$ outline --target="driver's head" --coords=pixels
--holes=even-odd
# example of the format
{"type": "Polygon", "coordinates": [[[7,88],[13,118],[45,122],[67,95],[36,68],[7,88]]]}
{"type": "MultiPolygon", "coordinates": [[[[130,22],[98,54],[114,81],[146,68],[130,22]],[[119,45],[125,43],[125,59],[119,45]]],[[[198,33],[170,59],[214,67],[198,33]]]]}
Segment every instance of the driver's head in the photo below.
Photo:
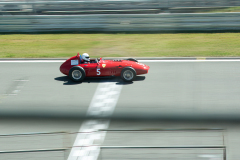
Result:
{"type": "Polygon", "coordinates": [[[82,58],[84,60],[89,62],[90,60],[88,53],[83,53],[82,58]]]}

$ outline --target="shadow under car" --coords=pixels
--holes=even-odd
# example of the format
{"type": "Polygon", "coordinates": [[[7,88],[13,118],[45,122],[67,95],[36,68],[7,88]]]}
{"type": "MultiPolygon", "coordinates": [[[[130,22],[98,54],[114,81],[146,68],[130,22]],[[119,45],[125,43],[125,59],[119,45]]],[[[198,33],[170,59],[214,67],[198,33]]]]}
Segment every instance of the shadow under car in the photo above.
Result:
{"type": "Polygon", "coordinates": [[[81,82],[75,82],[71,80],[68,76],[63,76],[54,78],[56,81],[62,81],[63,83],[63,85],[75,85],[85,83],[99,83],[112,82],[116,82],[117,85],[124,85],[133,84],[135,80],[136,81],[141,81],[145,80],[145,76],[136,76],[136,78],[131,82],[127,82],[123,81],[120,77],[113,77],[115,76],[107,77],[87,77],[81,82]]]}

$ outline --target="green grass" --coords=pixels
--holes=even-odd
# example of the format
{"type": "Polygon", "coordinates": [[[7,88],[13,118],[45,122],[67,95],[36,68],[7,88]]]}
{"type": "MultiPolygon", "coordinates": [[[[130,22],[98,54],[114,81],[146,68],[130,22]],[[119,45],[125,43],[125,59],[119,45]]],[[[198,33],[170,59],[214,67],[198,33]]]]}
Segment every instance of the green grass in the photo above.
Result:
{"type": "Polygon", "coordinates": [[[207,12],[209,13],[214,13],[227,12],[240,12],[240,7],[238,6],[236,7],[231,7],[219,9],[214,9],[210,11],[207,12]]]}
{"type": "Polygon", "coordinates": [[[202,34],[197,34],[38,34],[32,35],[24,34],[0,35],[0,58],[63,58],[61,57],[67,58],[75,55],[79,52],[81,54],[85,52],[89,53],[91,57],[165,57],[211,57],[234,56],[240,56],[240,33],[222,33],[202,34]]]}

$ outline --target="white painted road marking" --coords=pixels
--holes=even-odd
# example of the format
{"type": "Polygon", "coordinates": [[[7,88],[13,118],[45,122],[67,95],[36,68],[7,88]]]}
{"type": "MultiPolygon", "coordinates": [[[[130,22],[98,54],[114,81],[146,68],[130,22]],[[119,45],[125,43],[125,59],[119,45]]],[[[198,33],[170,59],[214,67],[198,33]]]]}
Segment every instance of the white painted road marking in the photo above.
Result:
{"type": "MultiPolygon", "coordinates": [[[[68,160],[97,160],[100,152],[100,146],[104,140],[106,133],[105,131],[100,131],[107,129],[109,125],[110,121],[111,120],[105,120],[100,119],[96,120],[88,120],[84,121],[80,129],[69,155],[68,160]]],[[[87,112],[87,115],[93,115],[99,118],[111,115],[117,103],[122,87],[121,85],[117,85],[113,82],[108,82],[106,83],[100,83],[97,88],[87,112]]]]}
{"type": "Polygon", "coordinates": [[[138,60],[138,62],[240,62],[240,59],[231,59],[227,60],[229,59],[226,59],[222,60],[138,60]]]}
{"type": "Polygon", "coordinates": [[[211,154],[207,155],[208,154],[202,154],[204,155],[199,155],[197,156],[205,159],[207,158],[209,160],[223,160],[223,156],[221,155],[215,155],[211,154]]]}
{"type": "Polygon", "coordinates": [[[0,59],[0,63],[60,63],[61,62],[62,63],[66,61],[64,60],[3,60],[1,61],[0,59]]]}
{"type": "Polygon", "coordinates": [[[224,60],[138,60],[138,62],[240,62],[240,59],[228,59],[230,60],[226,59],[222,59],[224,60]]]}
{"type": "Polygon", "coordinates": [[[25,80],[19,79],[21,80],[15,80],[13,81],[22,82],[28,82],[30,80],[25,80]]]}
{"type": "Polygon", "coordinates": [[[3,95],[6,96],[14,96],[18,95],[18,94],[24,86],[26,82],[30,81],[26,79],[17,79],[12,81],[15,83],[11,86],[11,87],[9,91],[8,90],[6,94],[3,95]]]}
{"type": "MultiPolygon", "coordinates": [[[[240,59],[217,59],[213,60],[215,59],[209,60],[188,60],[184,59],[186,60],[138,60],[138,62],[240,62],[240,59]]],[[[65,60],[0,60],[0,63],[61,63],[65,62],[65,60]]]]}

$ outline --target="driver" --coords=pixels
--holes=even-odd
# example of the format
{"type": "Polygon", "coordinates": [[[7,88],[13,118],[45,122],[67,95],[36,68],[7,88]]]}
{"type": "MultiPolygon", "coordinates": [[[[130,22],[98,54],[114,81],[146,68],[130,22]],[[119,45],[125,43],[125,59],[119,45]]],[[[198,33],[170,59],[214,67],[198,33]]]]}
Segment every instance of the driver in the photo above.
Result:
{"type": "Polygon", "coordinates": [[[87,53],[83,53],[82,58],[83,59],[83,63],[89,63],[90,61],[89,54],[87,53]]]}

